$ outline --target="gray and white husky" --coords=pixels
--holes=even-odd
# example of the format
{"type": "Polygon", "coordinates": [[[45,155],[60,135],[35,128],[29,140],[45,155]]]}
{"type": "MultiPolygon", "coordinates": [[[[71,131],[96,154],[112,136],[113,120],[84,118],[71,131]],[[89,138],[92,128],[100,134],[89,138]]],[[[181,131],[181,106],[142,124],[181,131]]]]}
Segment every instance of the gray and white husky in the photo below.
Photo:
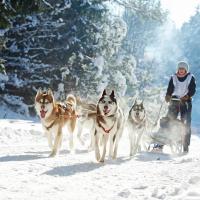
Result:
{"type": "Polygon", "coordinates": [[[109,156],[116,160],[118,145],[120,139],[124,128],[125,122],[125,118],[123,113],[121,109],[118,104],[118,103],[113,90],[108,96],[105,89],[102,95],[97,104],[97,112],[95,121],[94,142],[95,156],[97,161],[102,162],[104,162],[106,151],[107,142],[109,141],[109,156]],[[102,145],[103,147],[102,153],[100,153],[99,145],[102,145]]]}
{"type": "Polygon", "coordinates": [[[135,155],[140,147],[141,138],[146,130],[146,114],[143,102],[138,103],[138,102],[136,99],[132,107],[129,112],[128,120],[127,120],[129,136],[130,144],[130,156],[131,156],[135,155]]]}

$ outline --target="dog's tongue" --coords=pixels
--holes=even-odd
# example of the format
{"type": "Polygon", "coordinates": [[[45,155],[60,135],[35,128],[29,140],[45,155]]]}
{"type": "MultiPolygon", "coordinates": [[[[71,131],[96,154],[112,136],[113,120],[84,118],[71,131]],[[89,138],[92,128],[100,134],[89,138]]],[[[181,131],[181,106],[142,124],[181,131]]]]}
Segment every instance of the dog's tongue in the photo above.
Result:
{"type": "Polygon", "coordinates": [[[44,110],[41,110],[40,112],[41,118],[44,118],[46,113],[44,110]]]}
{"type": "Polygon", "coordinates": [[[108,109],[104,109],[104,114],[108,114],[110,110],[108,109]]]}

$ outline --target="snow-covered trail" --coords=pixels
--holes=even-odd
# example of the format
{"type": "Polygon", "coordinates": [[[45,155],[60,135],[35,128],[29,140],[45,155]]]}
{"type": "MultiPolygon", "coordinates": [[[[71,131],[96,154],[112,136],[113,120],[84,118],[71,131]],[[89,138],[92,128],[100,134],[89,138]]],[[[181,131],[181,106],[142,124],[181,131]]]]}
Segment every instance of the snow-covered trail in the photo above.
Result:
{"type": "MultiPolygon", "coordinates": [[[[104,164],[95,163],[94,152],[87,152],[86,148],[78,145],[76,153],[72,154],[67,150],[67,141],[64,141],[60,155],[54,158],[47,158],[50,152],[40,124],[28,121],[12,120],[0,120],[0,199],[5,200],[10,199],[21,200],[25,199],[34,200],[40,199],[45,200],[57,199],[62,200],[80,200],[96,199],[101,200],[141,199],[176,199],[185,200],[200,199],[200,158],[199,154],[200,150],[200,135],[193,134],[191,143],[190,154],[179,157],[173,157],[168,154],[145,153],[145,152],[138,154],[135,158],[129,159],[129,145],[126,133],[124,134],[120,143],[118,159],[114,161],[107,159],[104,164]]],[[[83,138],[87,139],[86,134],[83,138]]]]}

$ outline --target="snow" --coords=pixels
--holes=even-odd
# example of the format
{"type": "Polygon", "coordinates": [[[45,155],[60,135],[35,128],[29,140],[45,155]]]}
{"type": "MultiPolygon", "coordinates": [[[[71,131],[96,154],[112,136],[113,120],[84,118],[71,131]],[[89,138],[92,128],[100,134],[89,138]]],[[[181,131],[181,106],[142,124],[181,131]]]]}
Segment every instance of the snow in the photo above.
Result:
{"type": "Polygon", "coordinates": [[[123,97],[124,96],[127,89],[126,79],[120,71],[117,71],[112,78],[112,79],[114,83],[118,83],[118,87],[119,95],[120,93],[123,97]]]}
{"type": "MultiPolygon", "coordinates": [[[[149,153],[143,152],[137,154],[135,158],[129,159],[128,137],[125,131],[120,143],[118,159],[113,161],[107,158],[104,164],[97,163],[94,158],[94,152],[88,152],[86,148],[76,143],[76,149],[75,153],[69,153],[65,136],[63,146],[60,154],[54,158],[47,158],[50,152],[40,124],[32,121],[24,120],[18,120],[0,119],[0,126],[0,192],[1,200],[13,199],[18,200],[28,199],[33,200],[41,199],[46,200],[57,199],[61,200],[94,199],[107,199],[111,200],[134,199],[196,199],[200,199],[200,194],[199,190],[200,182],[200,160],[199,156],[200,146],[200,138],[198,134],[193,134],[191,143],[190,154],[179,157],[168,154],[149,153]]],[[[89,136],[85,132],[82,137],[89,143],[89,136]]]]}
{"type": "Polygon", "coordinates": [[[104,66],[104,63],[105,61],[103,56],[97,56],[94,60],[93,58],[94,67],[95,65],[98,69],[98,70],[95,76],[96,78],[100,78],[102,75],[103,70],[104,66]]]}
{"type": "Polygon", "coordinates": [[[8,80],[8,76],[6,74],[0,73],[0,88],[3,89],[5,88],[5,82],[9,81],[8,80]]]}

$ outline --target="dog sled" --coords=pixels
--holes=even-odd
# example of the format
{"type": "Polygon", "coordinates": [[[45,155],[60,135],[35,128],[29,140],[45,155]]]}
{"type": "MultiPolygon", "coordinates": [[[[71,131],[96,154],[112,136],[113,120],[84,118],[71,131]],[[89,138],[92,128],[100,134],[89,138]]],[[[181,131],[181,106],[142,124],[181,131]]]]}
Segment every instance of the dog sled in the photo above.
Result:
{"type": "MultiPolygon", "coordinates": [[[[151,137],[153,145],[154,145],[152,151],[153,152],[162,152],[163,146],[165,145],[169,146],[173,154],[182,154],[184,150],[185,141],[186,139],[187,129],[185,121],[181,120],[179,116],[175,116],[174,112],[179,113],[180,113],[181,106],[185,106],[186,108],[184,109],[187,109],[187,105],[178,98],[172,98],[170,104],[170,106],[168,106],[168,112],[166,116],[161,118],[159,121],[159,127],[158,131],[151,133],[151,137]],[[172,110],[174,109],[180,109],[178,110],[172,110]]],[[[184,111],[187,112],[187,110],[184,111]]]]}

